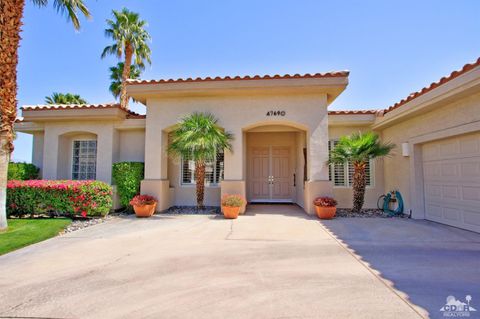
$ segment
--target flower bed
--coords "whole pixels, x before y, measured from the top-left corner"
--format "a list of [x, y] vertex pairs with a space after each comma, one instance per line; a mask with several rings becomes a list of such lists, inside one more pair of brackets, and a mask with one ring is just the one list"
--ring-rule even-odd
[[14, 180], [7, 183], [7, 214], [10, 216], [52, 214], [64, 216], [103, 216], [108, 213], [112, 205], [112, 191], [111, 186], [103, 182], [97, 181], [52, 180], [32, 180], [22, 181]]

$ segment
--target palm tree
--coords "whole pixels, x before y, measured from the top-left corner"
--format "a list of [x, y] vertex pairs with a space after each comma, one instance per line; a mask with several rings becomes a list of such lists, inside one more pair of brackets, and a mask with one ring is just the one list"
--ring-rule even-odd
[[382, 143], [379, 139], [378, 134], [371, 132], [363, 133], [359, 132], [348, 136], [341, 137], [339, 141], [331, 152], [329, 160], [329, 165], [350, 163], [354, 166], [353, 181], [353, 210], [359, 212], [363, 206], [366, 186], [366, 167], [369, 161], [373, 159], [389, 155], [395, 145], [391, 143]]
[[[121, 93], [122, 79], [124, 66], [124, 62], [120, 62], [115, 66], [109, 67], [111, 83], [109, 87], [110, 91], [117, 100]], [[128, 77], [130, 79], [138, 79], [141, 74], [142, 67], [135, 64], [131, 64], [130, 73]]]
[[470, 306], [470, 303], [472, 299], [472, 296], [471, 295], [467, 295], [465, 298], [467, 302], [468, 306]]
[[234, 135], [224, 131], [218, 124], [218, 120], [211, 114], [207, 113], [194, 113], [182, 119], [172, 134], [172, 140], [168, 149], [171, 154], [184, 158], [189, 158], [195, 162], [195, 172], [197, 205], [198, 208], [203, 208], [204, 204], [205, 172], [206, 163], [215, 160], [217, 152], [222, 149], [232, 150], [231, 142]]
[[120, 11], [112, 10], [114, 20], [106, 19], [108, 27], [105, 31], [105, 35], [113, 40], [114, 43], [104, 48], [101, 57], [103, 58], [109, 55], [114, 55], [120, 58], [124, 55], [124, 66], [122, 75], [122, 79], [120, 95], [120, 103], [123, 108], [128, 108], [128, 99], [126, 89], [126, 82], [130, 73], [133, 58], [136, 64], [143, 67], [145, 61], [151, 64], [150, 56], [151, 52], [148, 43], [151, 39], [150, 34], [144, 29], [147, 25], [146, 21], [140, 19], [139, 14], [132, 12], [125, 8]]
[[[8, 165], [10, 155], [13, 150], [13, 140], [14, 136], [13, 127], [16, 118], [17, 100], [16, 102], [17, 86], [17, 79], [18, 51], [23, 12], [25, 4], [25, 0], [1, 0], [0, 5], [0, 100], [1, 119], [0, 126], [0, 229], [7, 229], [6, 208], [5, 210], [6, 196], [6, 189]], [[78, 16], [79, 12], [86, 17], [90, 17], [90, 13], [83, 0], [54, 0], [53, 5], [56, 10], [66, 15], [76, 29], [80, 29], [80, 24]], [[48, 0], [30, 0], [36, 5], [42, 7], [48, 5]]]
[[87, 101], [77, 94], [67, 93], [59, 93], [55, 92], [50, 96], [46, 96], [45, 99], [45, 103], [48, 104], [87, 104]]

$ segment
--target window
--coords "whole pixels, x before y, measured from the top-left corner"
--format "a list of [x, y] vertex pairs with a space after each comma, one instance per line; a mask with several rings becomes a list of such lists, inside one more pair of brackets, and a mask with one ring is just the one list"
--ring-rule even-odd
[[[219, 184], [222, 179], [223, 181], [224, 171], [224, 154], [223, 150], [217, 153], [215, 161], [207, 162], [206, 166], [205, 183], [207, 185], [215, 185]], [[191, 160], [187, 158], [182, 158], [182, 166], [181, 170], [182, 178], [182, 184], [187, 185], [191, 185], [195, 184], [195, 161]]]
[[[353, 182], [353, 178], [354, 168], [352, 163], [348, 162], [349, 163], [337, 164], [331, 165], [329, 169], [329, 180], [334, 182], [334, 186], [352, 187]], [[366, 166], [366, 186], [373, 186], [373, 171], [374, 169], [373, 160], [370, 160]], [[338, 141], [333, 140], [329, 142], [328, 148], [330, 152], [334, 148]]]
[[96, 164], [97, 144], [97, 140], [77, 140], [73, 142], [73, 147], [72, 170], [72, 179], [77, 180], [92, 180], [96, 179]]

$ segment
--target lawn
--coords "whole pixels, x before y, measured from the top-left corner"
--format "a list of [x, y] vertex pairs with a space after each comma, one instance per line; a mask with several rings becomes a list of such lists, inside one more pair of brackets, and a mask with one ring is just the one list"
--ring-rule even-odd
[[8, 230], [5, 232], [0, 232], [0, 255], [5, 254], [11, 251], [39, 242], [55, 236], [67, 226], [71, 223], [71, 220], [66, 218], [58, 218], [54, 219], [8, 219]]

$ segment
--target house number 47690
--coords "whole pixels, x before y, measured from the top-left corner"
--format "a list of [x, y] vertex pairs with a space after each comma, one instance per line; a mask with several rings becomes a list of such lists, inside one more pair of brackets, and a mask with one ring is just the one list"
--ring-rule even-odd
[[286, 115], [286, 111], [282, 111], [276, 110], [278, 111], [268, 111], [266, 114], [266, 116], [284, 116]]

